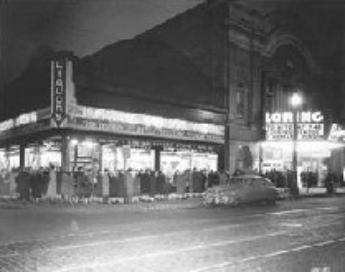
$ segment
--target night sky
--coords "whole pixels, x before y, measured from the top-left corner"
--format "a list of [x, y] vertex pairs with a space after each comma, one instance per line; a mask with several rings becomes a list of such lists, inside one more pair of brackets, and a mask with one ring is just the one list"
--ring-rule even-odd
[[128, 39], [198, 4], [203, 0], [74, 0], [0, 0], [2, 4], [1, 9], [2, 56], [2, 73], [1, 77], [7, 81], [16, 77], [26, 66], [30, 57], [37, 48], [44, 45], [60, 50], [72, 50], [78, 56], [84, 56], [92, 53], [107, 45], [122, 39]]

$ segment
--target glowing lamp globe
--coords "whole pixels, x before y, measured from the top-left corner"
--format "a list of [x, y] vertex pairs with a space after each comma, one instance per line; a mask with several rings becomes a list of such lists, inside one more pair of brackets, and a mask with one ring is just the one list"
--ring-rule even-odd
[[302, 103], [302, 96], [297, 93], [294, 93], [291, 98], [291, 105], [294, 107], [300, 106]]
[[76, 139], [71, 139], [71, 141], [70, 142], [72, 146], [74, 146], [78, 144], [78, 140]]

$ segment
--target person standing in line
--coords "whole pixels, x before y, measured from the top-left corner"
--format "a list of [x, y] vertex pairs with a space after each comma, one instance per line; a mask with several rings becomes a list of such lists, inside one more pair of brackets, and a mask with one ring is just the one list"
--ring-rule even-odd
[[222, 168], [219, 173], [219, 181], [220, 185], [223, 185], [228, 184], [228, 177], [226, 173]]
[[69, 201], [73, 200], [72, 199], [74, 186], [73, 185], [73, 178], [70, 173], [66, 172], [62, 172], [61, 175], [62, 175], [61, 180], [61, 194], [64, 200]]
[[164, 174], [163, 175], [162, 171], [158, 171], [157, 177], [156, 180], [156, 192], [159, 194], [163, 194], [165, 190], [164, 191], [165, 186], [166, 178]]
[[200, 180], [201, 178], [200, 184], [201, 188], [200, 188], [202, 193], [203, 192], [204, 192], [207, 187], [207, 171], [206, 169], [202, 169], [201, 171], [200, 169]]
[[103, 181], [104, 181], [102, 172], [99, 170], [98, 169], [96, 176], [94, 180], [95, 181], [94, 194], [95, 196], [100, 197], [102, 196]]
[[118, 173], [118, 197], [123, 198], [125, 197], [126, 193], [126, 189], [125, 185], [126, 187], [125, 180], [125, 170], [120, 170]]
[[134, 181], [134, 194], [135, 196], [139, 196], [141, 193], [141, 187], [140, 189], [141, 182], [142, 170], [141, 170], [135, 174]]
[[215, 184], [215, 177], [214, 177], [215, 175], [213, 171], [214, 170], [210, 170], [210, 172], [208, 174], [208, 179], [207, 177], [208, 181], [208, 187], [213, 187]]
[[333, 194], [334, 192], [334, 176], [332, 172], [329, 172], [326, 177], [325, 183], [328, 195], [329, 194]]
[[2, 174], [3, 174], [4, 189], [3, 187], [5, 195], [10, 195], [10, 182], [11, 182], [10, 178], [10, 174], [8, 170], [6, 169], [5, 168]]
[[109, 185], [109, 197], [116, 197], [117, 195], [117, 171], [108, 171]]
[[140, 185], [141, 187], [141, 193], [144, 194], [150, 194], [150, 187], [151, 171], [148, 169], [147, 168], [143, 174], [142, 173]]
[[193, 178], [192, 173], [190, 169], [187, 169], [184, 174], [185, 178], [186, 186], [188, 189], [188, 191], [189, 193], [193, 193], [194, 188], [193, 187]]
[[39, 171], [32, 171], [30, 174], [30, 182], [31, 196], [36, 200], [41, 197], [40, 185], [41, 181], [40, 179], [40, 175]]
[[102, 176], [102, 197], [107, 198], [109, 197], [110, 193], [110, 183], [108, 169], [106, 169], [105, 168], [104, 173]]
[[189, 184], [190, 176], [189, 170], [186, 169], [180, 176], [181, 177], [180, 184], [181, 188], [180, 189], [183, 195], [184, 194], [187, 192]]
[[173, 192], [177, 193], [177, 184], [178, 174], [178, 170], [176, 169], [173, 174], [172, 179], [172, 184], [171, 182], [172, 190]]
[[18, 176], [16, 177], [17, 189], [19, 194], [19, 198], [22, 200], [30, 201], [30, 176], [27, 170], [25, 169], [21, 169], [19, 172]]
[[1, 169], [0, 178], [0, 196], [3, 195], [7, 195], [9, 190], [7, 190], [6, 176], [5, 171], [6, 171], [5, 169]]
[[49, 180], [48, 187], [46, 195], [47, 198], [54, 198], [56, 197], [57, 189], [56, 175], [55, 168], [52, 164], [50, 164], [49, 171]]
[[151, 171], [150, 174], [149, 183], [150, 181], [150, 196], [153, 197], [155, 196], [156, 192], [156, 185], [158, 174], [158, 172], [156, 171]]
[[134, 177], [131, 169], [129, 169], [125, 171], [124, 181], [125, 185], [125, 202], [128, 203], [132, 203], [132, 201], [134, 193]]
[[174, 184], [176, 188], [176, 193], [181, 195], [185, 193], [184, 192], [182, 181], [182, 175], [180, 173], [178, 169], [177, 169], [174, 174], [173, 181]]
[[19, 169], [13, 168], [11, 172], [10, 170], [9, 177], [9, 195], [12, 196], [16, 195], [19, 192], [17, 186], [18, 188], [18, 185], [16, 181], [19, 173]]
[[198, 193], [200, 189], [200, 182], [199, 173], [195, 167], [194, 166], [192, 173], [192, 187], [193, 187], [191, 191], [192, 192]]

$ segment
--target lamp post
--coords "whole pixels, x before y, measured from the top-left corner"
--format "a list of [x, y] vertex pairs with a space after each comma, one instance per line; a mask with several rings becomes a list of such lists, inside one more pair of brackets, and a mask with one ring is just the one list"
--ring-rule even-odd
[[[231, 158], [230, 149], [230, 129], [231, 117], [230, 119], [231, 111], [231, 73], [230, 75], [231, 68], [230, 70], [231, 61], [230, 63], [231, 57], [231, 47], [230, 40], [231, 42], [230, 31], [230, 25], [228, 25], [227, 34], [226, 45], [225, 43], [226, 49], [225, 71], [226, 75], [225, 80], [226, 78], [225, 86], [226, 90], [225, 93], [226, 119], [225, 117], [224, 135], [225, 139], [224, 144], [225, 149], [224, 152], [224, 170], [230, 173], [231, 168], [230, 163], [231, 165], [231, 161], [230, 156]], [[229, 15], [228, 19], [230, 23], [230, 18], [231, 4], [230, 2], [228, 6], [229, 11]]]
[[302, 105], [303, 100], [301, 95], [298, 93], [294, 93], [291, 97], [291, 98], [290, 102], [292, 107], [293, 113], [293, 142], [292, 161], [293, 181], [292, 180], [291, 193], [294, 195], [298, 195], [299, 192], [297, 183], [298, 177], [297, 168], [298, 164], [297, 159], [298, 161], [297, 146], [298, 127], [297, 124], [298, 120], [297, 119], [297, 112], [298, 108]]

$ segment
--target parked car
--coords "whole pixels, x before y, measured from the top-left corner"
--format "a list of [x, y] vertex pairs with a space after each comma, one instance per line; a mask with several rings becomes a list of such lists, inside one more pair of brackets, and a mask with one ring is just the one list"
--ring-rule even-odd
[[236, 206], [242, 203], [267, 202], [265, 203], [274, 205], [279, 196], [278, 190], [275, 186], [269, 179], [256, 175], [239, 175], [231, 178], [229, 184], [216, 186], [208, 189], [205, 195], [205, 204], [225, 204], [229, 205]]

